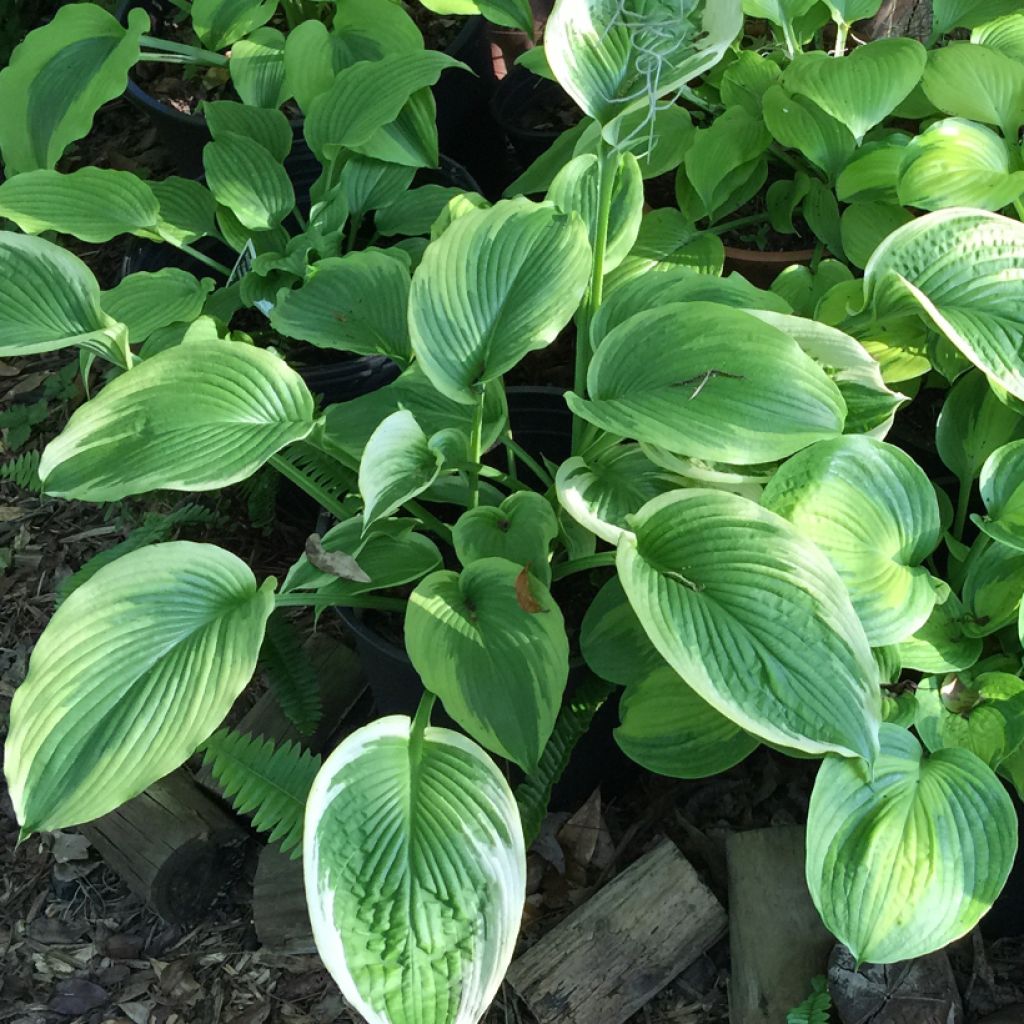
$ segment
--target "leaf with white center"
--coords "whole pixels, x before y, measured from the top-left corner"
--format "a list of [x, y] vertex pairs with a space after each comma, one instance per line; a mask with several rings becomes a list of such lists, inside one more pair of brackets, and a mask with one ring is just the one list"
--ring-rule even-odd
[[283, 164], [259, 143], [247, 137], [228, 132], [222, 135], [219, 140], [209, 143], [203, 148], [203, 162], [210, 190], [221, 205], [228, 207], [245, 228], [257, 231], [277, 227], [295, 204], [294, 190]]
[[287, 117], [281, 110], [264, 108], [231, 101], [205, 101], [202, 105], [202, 110], [211, 134], [215, 140], [233, 135], [242, 135], [263, 146], [277, 161], [284, 161], [293, 145], [293, 133]]
[[632, 317], [606, 335], [589, 368], [587, 400], [570, 391], [566, 397], [572, 411], [601, 429], [685, 455], [742, 465], [775, 461], [816, 441], [842, 433], [846, 407], [838, 388], [790, 336], [745, 312], [706, 302], [671, 303]]
[[[522, 566], [499, 557], [479, 558], [460, 573], [438, 571], [422, 581], [410, 596], [405, 621], [406, 650], [425, 687], [440, 697], [448, 714], [484, 747], [516, 762], [526, 771], [534, 770], [553, 729], [568, 676], [569, 650], [561, 611], [541, 581], [524, 573]], [[521, 576], [529, 590], [533, 610], [526, 610], [521, 602]]]
[[54, 168], [67, 146], [86, 135], [100, 106], [125, 92], [129, 71], [138, 60], [140, 35], [149, 29], [149, 19], [144, 10], [129, 10], [126, 27], [97, 4], [59, 4], [51, 21], [30, 33], [12, 52], [10, 63], [0, 73], [0, 151], [9, 178], [29, 170]]
[[201, 237], [216, 234], [216, 219], [217, 203], [212, 193], [204, 185], [190, 179], [172, 176], [165, 179], [149, 183], [149, 187], [157, 199], [159, 206], [158, 222], [155, 230], [160, 237], [177, 244], [190, 244]]
[[74, 413], [63, 430], [44, 450], [39, 471], [48, 494], [88, 501], [111, 501], [150, 490], [161, 489], [192, 491], [218, 489], [249, 477], [282, 447], [309, 434], [313, 426], [314, 402], [301, 377], [276, 355], [243, 343], [198, 341], [178, 345], [149, 358], [116, 379]]
[[880, 728], [881, 752], [874, 766], [828, 757], [819, 770], [808, 811], [806, 875], [811, 896], [826, 926], [852, 953], [857, 962], [890, 963], [927, 955], [967, 933], [988, 910], [1003, 886], [1017, 850], [1017, 821], [1011, 800], [992, 770], [969, 750], [944, 749], [927, 756], [913, 735], [888, 723]]
[[7, 217], [27, 233], [38, 234], [44, 231], [59, 231], [90, 242], [105, 242], [121, 234], [134, 234], [152, 237], [158, 222], [159, 204], [148, 184], [134, 174], [124, 171], [85, 167], [69, 174], [48, 170], [36, 170], [17, 175], [0, 184], [0, 217]]
[[965, 561], [962, 595], [964, 615], [961, 627], [965, 635], [971, 637], [986, 637], [1016, 621], [1024, 589], [1024, 551], [991, 540], [987, 535], [977, 537]]
[[301, 287], [284, 293], [270, 313], [270, 325], [282, 335], [303, 340], [322, 348], [368, 354], [380, 353], [405, 366], [411, 359], [407, 320], [410, 274], [402, 262], [383, 250], [370, 249], [321, 260], [311, 267]]
[[983, 532], [997, 541], [1019, 551], [1024, 551], [1024, 440], [1018, 440], [997, 448], [987, 459], [981, 471], [980, 482], [981, 497], [987, 512], [987, 516], [972, 516], [973, 520]]
[[422, 370], [441, 393], [458, 402], [472, 404], [480, 386], [510, 370], [529, 352], [552, 343], [574, 314], [589, 280], [591, 255], [584, 224], [577, 215], [565, 215], [551, 203], [537, 204], [521, 197], [462, 215], [428, 246], [413, 276], [409, 310], [409, 324], [413, 351]]
[[427, 726], [420, 734], [403, 715], [375, 720], [348, 737], [328, 758], [316, 778], [307, 804], [303, 845], [306, 897], [318, 954], [354, 1010], [370, 1024], [476, 1024], [496, 994], [514, 952], [525, 897], [526, 865], [522, 829], [514, 796], [492, 760], [473, 742], [455, 731]]
[[229, 64], [232, 83], [243, 102], [251, 106], [275, 109], [288, 100], [288, 94], [284, 62], [285, 36], [279, 30], [271, 28], [260, 28], [232, 46]]
[[[0, 355], [5, 357], [51, 351], [75, 345], [82, 345], [103, 352], [111, 348], [126, 352], [127, 329], [102, 311], [99, 287], [90, 270], [75, 256], [51, 242], [10, 232], [0, 232]], [[33, 302], [25, 302], [28, 295], [33, 297]]]
[[915, 633], [928, 619], [937, 598], [928, 570], [920, 564], [939, 544], [941, 533], [938, 504], [928, 477], [910, 457], [895, 447], [865, 436], [848, 436], [815, 444], [787, 461], [768, 482], [762, 500], [765, 507], [788, 519], [802, 536], [816, 544], [826, 555], [845, 584], [872, 647], [896, 643]]
[[835, 59], [820, 51], [799, 53], [784, 74], [783, 82], [787, 90], [807, 97], [848, 128], [856, 140], [861, 141], [868, 130], [878, 124], [908, 96], [921, 79], [928, 56], [924, 47], [915, 40], [906, 38], [889, 38], [876, 40], [855, 48], [849, 55]]
[[210, 278], [197, 279], [191, 274], [178, 268], [168, 267], [155, 272], [136, 272], [125, 277], [113, 288], [102, 294], [101, 303], [104, 312], [127, 327], [130, 344], [139, 344], [159, 329], [178, 322], [192, 322], [200, 316], [207, 298], [214, 288], [214, 281]]
[[898, 185], [899, 203], [927, 210], [935, 210], [957, 206], [968, 206], [998, 211], [1016, 200], [1024, 193], [1024, 171], [1011, 171], [1010, 149], [1000, 137], [984, 126], [958, 118], [949, 118], [933, 123], [905, 147]]
[[758, 740], [743, 731], [704, 700], [667, 664], [641, 681], [628, 685], [619, 703], [620, 725], [613, 731], [616, 743], [630, 759], [648, 770], [667, 777], [682, 779], [705, 778], [727, 770], [746, 758], [758, 745]]
[[465, 511], [454, 525], [452, 534], [455, 553], [464, 567], [482, 558], [498, 557], [525, 567], [546, 585], [550, 585], [549, 549], [559, 531], [558, 522], [550, 503], [539, 493], [525, 491], [512, 494], [495, 507], [479, 507]]
[[367, 442], [359, 468], [359, 489], [365, 504], [363, 516], [365, 527], [397, 510], [404, 502], [417, 496], [431, 485], [439, 473], [443, 459], [441, 453], [431, 445], [412, 413], [401, 409], [387, 417], [376, 429]]
[[583, 110], [606, 129], [616, 117], [641, 108], [651, 109], [657, 99], [678, 93], [680, 88], [717, 64], [742, 27], [741, 0], [716, 0], [706, 3], [691, 3], [682, 8], [651, 0], [559, 0], [545, 26], [544, 51], [555, 78]]
[[101, 569], [63, 602], [40, 637], [31, 657], [28, 676], [16, 692], [11, 709], [11, 727], [5, 750], [5, 768], [10, 794], [24, 834], [63, 828], [95, 819], [119, 806], [183, 763], [217, 727], [251, 677], [261, 645], [265, 623], [274, 606], [272, 578], [259, 588], [251, 571], [238, 557], [213, 545], [173, 542], [138, 549]]
[[823, 110], [809, 98], [789, 93], [779, 85], [766, 90], [763, 99], [763, 115], [765, 124], [773, 137], [784, 146], [797, 149], [834, 180], [856, 150], [856, 142], [848, 128], [840, 121]]
[[559, 503], [576, 521], [610, 544], [616, 544], [623, 530], [628, 529], [629, 518], [651, 499], [673, 487], [664, 472], [647, 458], [637, 444], [620, 444], [592, 456], [575, 456], [563, 462], [556, 473], [555, 484]]
[[225, 49], [254, 30], [266, 24], [272, 17], [276, 9], [275, 0], [193, 0], [191, 7], [192, 27], [203, 45], [212, 50]]
[[927, 622], [909, 638], [901, 641], [898, 646], [900, 659], [904, 667], [930, 673], [958, 671], [969, 668], [977, 662], [982, 650], [982, 640], [968, 634], [965, 628], [965, 611], [958, 598], [950, 593], [943, 602], [936, 603]]
[[928, 214], [896, 230], [875, 250], [865, 270], [865, 303], [877, 321], [917, 312], [932, 327], [945, 335], [960, 352], [1017, 398], [1024, 398], [1024, 256], [1024, 224], [993, 213], [964, 208], [954, 208]]
[[[612, 175], [610, 210], [606, 227], [606, 247], [603, 267], [606, 274], [618, 266], [634, 245], [640, 228], [644, 203], [643, 182], [638, 161], [631, 153], [623, 153], [614, 157], [614, 166], [609, 166], [604, 173]], [[578, 213], [587, 229], [589, 242], [594, 246], [599, 226], [601, 158], [592, 154], [583, 154], [568, 162], [555, 177], [546, 196], [565, 214]]]
[[871, 761], [877, 752], [880, 702], [876, 670], [865, 634], [840, 578], [823, 553], [783, 518], [744, 498], [720, 492], [696, 489], [672, 492], [650, 501], [634, 519], [636, 535], [624, 534], [618, 543], [617, 562], [619, 577], [630, 602], [657, 650], [702, 698], [742, 728], [763, 740], [813, 754], [834, 752]]

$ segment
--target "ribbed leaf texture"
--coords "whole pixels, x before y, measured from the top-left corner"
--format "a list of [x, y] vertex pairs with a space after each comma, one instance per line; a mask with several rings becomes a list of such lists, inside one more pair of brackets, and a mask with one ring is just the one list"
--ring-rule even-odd
[[827, 989], [827, 984], [825, 976], [819, 976], [811, 980], [812, 993], [806, 999], [787, 1013], [786, 1024], [830, 1024], [831, 999]]
[[291, 741], [278, 748], [272, 741], [222, 728], [213, 734], [203, 746], [204, 760], [236, 810], [241, 814], [252, 814], [252, 824], [259, 831], [269, 833], [269, 840], [280, 844], [282, 852], [290, 852], [293, 860], [300, 858], [306, 800], [322, 760]]
[[322, 709], [318, 683], [310, 659], [302, 647], [301, 637], [294, 625], [281, 611], [276, 611], [268, 621], [260, 656], [260, 665], [281, 708], [288, 718], [303, 735], [311, 734], [320, 721]]
[[552, 789], [564, 773], [576, 744], [588, 729], [595, 715], [614, 687], [595, 676], [589, 676], [575, 691], [559, 713], [552, 733], [544, 749], [537, 770], [529, 774], [516, 788], [515, 795], [522, 822], [525, 843], [528, 849], [538, 835], [549, 805]]
[[41, 493], [42, 487], [38, 474], [41, 451], [30, 451], [24, 453], [16, 458], [0, 465], [0, 481], [10, 481], [23, 490]]

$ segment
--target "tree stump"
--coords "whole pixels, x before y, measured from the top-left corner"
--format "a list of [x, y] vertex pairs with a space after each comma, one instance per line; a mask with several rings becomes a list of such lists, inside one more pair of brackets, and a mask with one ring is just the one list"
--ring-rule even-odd
[[253, 886], [253, 915], [256, 934], [263, 948], [276, 952], [296, 954], [316, 953], [306, 902], [301, 858], [292, 860], [275, 845], [268, 845], [261, 851]]
[[860, 38], [871, 40], [890, 37], [909, 37], [924, 41], [929, 37], [932, 25], [932, 0], [884, 0], [880, 9], [874, 17], [858, 23], [855, 27], [855, 34]]

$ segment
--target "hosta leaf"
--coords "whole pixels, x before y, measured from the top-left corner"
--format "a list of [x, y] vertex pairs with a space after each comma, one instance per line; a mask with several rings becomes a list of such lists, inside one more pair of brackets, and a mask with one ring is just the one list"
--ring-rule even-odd
[[459, 517], [452, 531], [453, 543], [459, 561], [466, 567], [480, 558], [498, 557], [525, 567], [546, 585], [550, 584], [549, 550], [552, 542], [558, 535], [558, 523], [550, 503], [540, 494], [527, 491], [512, 494], [496, 507], [480, 507], [468, 510]]
[[279, 30], [267, 27], [258, 29], [232, 46], [229, 63], [232, 83], [244, 103], [254, 107], [277, 108], [288, 98], [284, 61], [285, 37]]
[[365, 156], [414, 167], [437, 167], [439, 158], [435, 100], [430, 88], [421, 88], [412, 94], [395, 119], [379, 128], [363, 143], [352, 144], [352, 150]]
[[840, 221], [840, 234], [844, 254], [851, 264], [864, 269], [877, 248], [890, 234], [914, 219], [911, 213], [895, 203], [877, 202], [854, 202], [843, 210]]
[[981, 497], [988, 514], [984, 517], [973, 517], [977, 525], [988, 535], [997, 541], [1024, 552], [1024, 440], [1018, 440], [997, 448], [987, 459], [981, 471], [980, 482]]
[[828, 175], [833, 180], [848, 162], [856, 147], [856, 141], [844, 123], [827, 113], [809, 98], [789, 93], [777, 84], [766, 91], [763, 98], [763, 121], [773, 137], [784, 146], [798, 150]]
[[530, 351], [549, 345], [575, 312], [590, 275], [590, 252], [585, 227], [577, 215], [567, 216], [551, 204], [537, 204], [525, 199], [514, 199], [460, 216], [427, 250], [413, 277], [410, 299], [409, 324], [413, 350], [424, 373], [442, 394], [465, 404], [473, 403], [479, 386], [511, 369]]
[[842, 22], [848, 25], [856, 21], [873, 17], [879, 10], [882, 0], [825, 0], [826, 4], [837, 22]]
[[658, 651], [701, 697], [736, 724], [761, 739], [814, 754], [832, 751], [871, 760], [876, 754], [880, 706], [875, 667], [866, 638], [842, 582], [823, 554], [782, 518], [744, 498], [720, 492], [698, 489], [672, 492], [653, 500], [634, 518], [636, 537], [624, 533], [618, 544], [617, 564], [622, 587]]
[[[261, 145], [278, 161], [284, 161], [292, 148], [293, 140], [292, 128], [283, 112], [231, 101], [203, 101], [202, 109], [211, 134], [215, 140], [233, 135], [242, 135]], [[318, 22], [312, 22], [320, 27], [325, 27]]]
[[491, 759], [473, 742], [453, 731], [428, 726], [422, 735], [411, 735], [409, 718], [397, 716], [377, 720], [352, 734], [328, 758], [314, 782], [307, 807], [303, 849], [306, 894], [314, 937], [321, 957], [348, 1002], [368, 1024], [460, 1024], [480, 1020], [497, 991], [513, 954], [525, 896], [525, 851], [517, 807], [511, 791]]
[[1024, 551], [992, 541], [985, 535], [976, 539], [965, 562], [965, 572], [962, 588], [964, 615], [961, 627], [965, 635], [971, 637], [982, 637], [990, 635], [1016, 621], [1019, 607], [1024, 590]]
[[783, 82], [787, 90], [806, 96], [827, 113], [846, 126], [859, 142], [868, 130], [880, 122], [898, 106], [920, 81], [928, 56], [924, 47], [915, 40], [906, 38], [879, 39], [856, 48], [848, 55], [835, 60], [820, 50], [798, 54], [784, 74]]
[[320, 347], [360, 353], [381, 353], [402, 364], [407, 364], [411, 356], [406, 313], [410, 284], [409, 272], [400, 260], [382, 250], [371, 249], [322, 260], [312, 266], [303, 287], [284, 293], [269, 315], [272, 327], [285, 336], [304, 340]]
[[624, 686], [641, 682], [655, 672], [665, 667], [665, 661], [655, 648], [627, 598], [617, 575], [605, 583], [589, 607], [583, 619], [580, 636], [580, 650], [589, 668], [602, 679]]
[[211, 192], [203, 185], [190, 179], [172, 176], [165, 179], [149, 183], [149, 187], [159, 202], [159, 214], [156, 232], [160, 237], [176, 244], [189, 244], [199, 238], [216, 233], [216, 218], [217, 202]]
[[852, 760], [828, 758], [820, 768], [809, 805], [807, 837], [807, 879], [813, 900], [827, 927], [861, 961], [884, 963], [902, 961], [938, 950], [970, 930], [993, 903], [1008, 875], [1017, 847], [1017, 824], [1012, 802], [995, 775], [976, 755], [962, 749], [945, 749], [926, 756], [915, 738], [903, 729], [889, 724], [881, 726], [881, 752], [873, 768]]
[[963, 27], [972, 28], [1000, 16], [1014, 12], [1019, 9], [1018, 0], [933, 0], [933, 34], [937, 36], [948, 33], [952, 28]]
[[750, 114], [756, 117], [761, 116], [763, 111], [763, 99], [768, 90], [781, 80], [781, 69], [775, 62], [753, 51], [741, 51], [723, 72], [719, 89], [722, 102], [726, 107], [741, 106]]
[[[648, 110], [638, 110], [616, 119], [610, 130], [615, 137], [613, 147], [636, 157], [644, 181], [677, 168], [692, 140], [695, 129], [689, 112], [679, 104], [660, 105], [655, 111], [652, 119]], [[574, 157], [589, 153], [599, 155], [602, 138], [601, 125], [586, 117], [578, 127], [583, 129], [572, 151]], [[558, 146], [557, 142], [532, 166], [536, 166]], [[559, 161], [556, 171], [565, 161]], [[558, 141], [570, 134], [566, 132]]]
[[267, 230], [277, 226], [291, 210], [295, 203], [293, 187], [283, 164], [259, 143], [247, 137], [228, 132], [203, 148], [203, 162], [210, 190], [220, 204], [229, 208], [243, 226], [254, 231]]
[[607, 279], [606, 287], [610, 289], [649, 271], [670, 271], [680, 267], [687, 268], [702, 274], [716, 277], [721, 274], [724, 260], [724, 246], [719, 237], [713, 233], [700, 231], [679, 209], [666, 208], [653, 210], [644, 216], [636, 242], [630, 252], [617, 269]]
[[[74, 345], [93, 344], [102, 348], [115, 345], [123, 350], [127, 343], [127, 330], [102, 311], [100, 289], [90, 270], [77, 257], [48, 241], [8, 232], [0, 232], [0, 355], [11, 356], [50, 351]], [[33, 301], [27, 303], [26, 296], [32, 296]]]
[[371, 211], [386, 207], [404, 194], [415, 176], [414, 168], [355, 155], [346, 160], [340, 175], [340, 186], [353, 219], [359, 219]]
[[1011, 171], [1010, 151], [1006, 143], [987, 127], [958, 118], [949, 118], [933, 123], [905, 147], [898, 185], [899, 203], [927, 210], [935, 210], [957, 206], [968, 206], [997, 211], [1024, 195], [1024, 171]]
[[445, 571], [432, 574], [419, 584], [409, 599], [405, 625], [406, 650], [425, 687], [440, 697], [449, 715], [475, 739], [489, 749], [518, 763], [526, 772], [535, 768], [554, 725], [568, 675], [568, 646], [561, 611], [541, 582], [526, 575], [525, 580], [537, 610], [525, 610], [517, 587], [523, 566], [494, 557], [475, 560], [461, 574]]
[[965, 610], [954, 594], [949, 594], [944, 602], [936, 603], [928, 620], [913, 636], [900, 642], [898, 646], [900, 659], [905, 668], [932, 673], [959, 671], [971, 667], [978, 659], [982, 650], [982, 640], [965, 632]]
[[925, 472], [900, 449], [865, 436], [847, 436], [813, 445], [786, 462], [769, 481], [762, 498], [764, 506], [791, 521], [802, 537], [812, 541], [824, 552], [844, 582], [872, 647], [896, 643], [914, 633], [928, 620], [937, 597], [929, 573], [920, 563], [936, 548], [942, 536], [936, 495]]
[[[1024, 13], [1008, 13], [979, 25], [971, 32], [971, 42], [987, 46], [1018, 60], [1024, 60]], [[1008, 4], [1012, 5], [1012, 0], [1007, 0]]]
[[282, 447], [309, 434], [313, 426], [313, 399], [300, 376], [275, 355], [243, 343], [194, 341], [182, 344], [153, 356], [115, 380], [73, 414], [64, 430], [45, 448], [39, 472], [48, 493], [90, 501], [109, 501], [155, 489], [194, 491], [216, 489], [249, 477]]
[[201, 42], [211, 50], [224, 49], [254, 30], [266, 24], [274, 14], [277, 5], [271, 0], [193, 0], [191, 7], [192, 25]]
[[407, 236], [428, 235], [433, 224], [444, 211], [450, 200], [464, 194], [463, 189], [430, 184], [409, 190], [393, 202], [376, 213], [375, 224], [379, 233], [384, 236], [400, 235]]
[[876, 320], [917, 312], [952, 342], [960, 352], [1018, 398], [1024, 398], [1024, 362], [1019, 351], [1024, 345], [1024, 224], [993, 213], [955, 207], [923, 216], [892, 233], [875, 251], [865, 270], [865, 296]]
[[545, 26], [544, 51], [555, 78], [585, 112], [606, 127], [618, 116], [643, 107], [652, 108], [656, 99], [670, 95], [716, 64], [740, 31], [742, 20], [740, 0], [724, 0], [678, 8], [646, 0], [563, 0], [553, 11]]
[[632, 317], [604, 337], [587, 374], [589, 400], [570, 392], [566, 400], [577, 415], [614, 434], [663, 447], [675, 453], [742, 465], [773, 461], [842, 431], [846, 408], [837, 387], [788, 335], [744, 312], [708, 302], [671, 303]]
[[258, 587], [250, 569], [233, 554], [211, 545], [172, 541], [133, 551], [100, 570], [63, 602], [40, 637], [31, 657], [28, 677], [17, 691], [11, 707], [11, 729], [4, 752], [9, 791], [24, 833], [68, 827], [106, 814], [184, 762], [220, 722], [253, 673], [266, 621], [273, 607], [273, 579]]
[[89, 133], [96, 110], [125, 91], [128, 72], [138, 59], [140, 35], [150, 27], [145, 11], [128, 11], [127, 28], [97, 4], [60, 4], [52, 21], [30, 33], [13, 52], [9, 65], [0, 72], [0, 149], [8, 176], [35, 169], [53, 168], [68, 145]]
[[743, 0], [743, 9], [746, 14], [752, 17], [766, 19], [777, 25], [792, 24], [794, 20], [807, 13], [814, 5], [815, 0]]
[[573, 518], [603, 540], [615, 545], [623, 530], [628, 528], [628, 519], [650, 499], [671, 488], [664, 472], [647, 458], [636, 444], [621, 444], [591, 456], [575, 456], [562, 463], [557, 472], [555, 482], [559, 503]]
[[214, 281], [209, 278], [198, 279], [186, 271], [171, 266], [155, 272], [140, 271], [123, 278], [118, 285], [102, 294], [101, 303], [104, 312], [127, 327], [129, 342], [133, 344], [141, 343], [158, 329], [181, 321], [192, 322], [200, 316], [207, 297], [214, 289]]
[[897, 199], [896, 191], [900, 165], [910, 138], [900, 134], [892, 134], [883, 142], [865, 144], [843, 168], [836, 181], [836, 195], [839, 200], [846, 203], [861, 202], [880, 202], [895, 203]]
[[622, 695], [619, 706], [621, 723], [614, 733], [617, 744], [635, 762], [650, 771], [673, 778], [694, 779], [715, 775], [739, 763], [758, 746], [758, 740], [743, 731], [704, 700], [670, 667], [664, 666], [639, 682], [630, 684]]
[[336, 74], [348, 61], [347, 47], [341, 31], [331, 32], [324, 23], [315, 19], [310, 19], [302, 22], [289, 31], [286, 38], [284, 55], [285, 80], [287, 92], [294, 97], [303, 112], [308, 113], [311, 103], [330, 88]]

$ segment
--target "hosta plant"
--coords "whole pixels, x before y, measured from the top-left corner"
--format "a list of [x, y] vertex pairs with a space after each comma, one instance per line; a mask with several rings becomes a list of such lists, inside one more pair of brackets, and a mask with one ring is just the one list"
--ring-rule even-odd
[[[707, 67], [702, 43], [739, 33], [740, 4], [716, 3], [704, 36], [689, 21], [670, 37], [663, 11], [559, 0], [547, 39], [557, 72], [600, 126], [593, 149], [565, 163], [542, 201], [518, 197], [490, 205], [453, 199], [439, 212], [401, 307], [410, 355], [398, 380], [377, 392], [319, 411], [303, 381], [275, 352], [199, 331], [156, 353], [139, 352], [83, 265], [47, 240], [0, 234], [0, 349], [121, 348], [125, 370], [77, 410], [40, 459], [39, 476], [48, 494], [99, 502], [150, 489], [214, 490], [276, 465], [319, 500], [337, 522], [309, 543], [282, 580], [263, 579], [218, 545], [171, 542], [143, 547], [109, 563], [70, 595], [45, 629], [14, 699], [4, 768], [23, 833], [70, 826], [108, 811], [181, 763], [202, 743], [244, 810], [260, 805], [257, 824], [302, 853], [311, 918], [320, 954], [348, 999], [369, 1022], [469, 1023], [482, 1016], [511, 956], [525, 889], [524, 852], [567, 751], [610, 686], [622, 687], [617, 742], [637, 763], [668, 777], [697, 778], [729, 769], [761, 744], [820, 762], [808, 815], [807, 882], [824, 922], [860, 959], [887, 962], [939, 948], [974, 927], [999, 893], [1016, 855], [1017, 820], [1002, 778], [1022, 785], [1020, 504], [1024, 394], [1024, 225], [993, 212], [963, 207], [928, 213], [888, 235], [859, 279], [840, 282], [821, 295], [817, 319], [798, 315], [784, 296], [717, 275], [712, 257], [644, 228], [640, 162], [625, 140], [654, 23], [662, 70], [646, 79], [648, 111]], [[291, 607], [362, 609], [397, 622], [425, 693], [416, 714], [379, 719], [349, 736], [318, 769], [292, 749], [276, 751], [214, 731], [258, 662], [274, 614]], [[503, 377], [575, 323], [572, 454], [556, 466], [523, 447], [508, 419]], [[926, 363], [932, 391], [947, 389], [935, 440], [946, 467], [917, 464], [901, 438], [909, 398], [888, 385], [876, 354]], [[494, 759], [512, 762], [526, 778], [514, 797]], [[327, 465], [352, 484], [343, 496], [320, 486]], [[437, 699], [460, 731], [429, 724]], [[289, 457], [314, 451], [320, 473], [305, 472]], [[576, 652], [592, 677], [567, 687]], [[898, 343], [918, 331], [929, 343], [905, 352]]]

